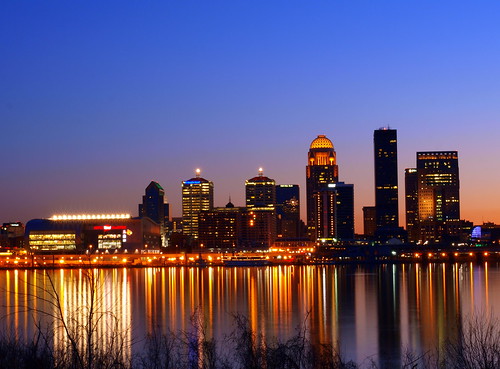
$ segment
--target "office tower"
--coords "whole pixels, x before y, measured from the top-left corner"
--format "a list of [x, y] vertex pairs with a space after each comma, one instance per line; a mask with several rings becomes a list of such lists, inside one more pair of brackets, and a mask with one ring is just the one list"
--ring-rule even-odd
[[372, 237], [375, 235], [376, 227], [376, 210], [375, 206], [366, 206], [362, 208], [363, 212], [364, 235], [368, 237]]
[[405, 171], [405, 202], [406, 224], [406, 229], [408, 233], [408, 239], [413, 242], [417, 242], [419, 238], [418, 219], [418, 183], [417, 168], [406, 168]]
[[196, 239], [198, 238], [199, 213], [203, 210], [209, 210], [213, 208], [213, 183], [201, 177], [200, 176], [200, 170], [196, 169], [196, 177], [190, 179], [182, 183], [182, 207], [183, 229], [183, 233]]
[[317, 239], [322, 238], [333, 238], [337, 240], [350, 240], [354, 239], [354, 186], [351, 184], [346, 184], [341, 181], [336, 183], [328, 184], [327, 187], [320, 189], [313, 194], [317, 210], [315, 216], [316, 231], [315, 235]]
[[382, 128], [374, 131], [374, 151], [375, 193], [376, 223], [377, 227], [396, 228], [399, 226], [398, 212], [398, 184], [397, 151], [397, 133], [396, 129]]
[[440, 241], [456, 238], [460, 233], [460, 213], [459, 190], [459, 178], [458, 155], [458, 151], [450, 151], [448, 152], [417, 152], [418, 200], [418, 219], [420, 232], [419, 239], [424, 242], [427, 241], [442, 242]]
[[145, 195], [143, 195], [142, 204], [139, 204], [139, 218], [148, 217], [159, 225], [162, 244], [163, 246], [167, 246], [167, 238], [169, 219], [169, 205], [165, 196], [164, 190], [158, 182], [152, 181], [147, 187], [145, 191]]
[[263, 175], [263, 169], [259, 167], [259, 172], [258, 176], [257, 176], [245, 181], [246, 203], [246, 208], [269, 208], [274, 209], [276, 202], [276, 194], [275, 181]]
[[338, 182], [338, 167], [336, 163], [336, 154], [332, 142], [324, 135], [320, 135], [312, 141], [308, 154], [308, 164], [306, 168], [306, 195], [307, 217], [307, 223], [309, 236], [314, 239], [316, 235], [316, 202], [314, 197], [314, 193], [322, 189], [327, 188], [327, 185]]
[[242, 234], [241, 230], [242, 224], [242, 208], [235, 207], [230, 201], [225, 207], [217, 207], [210, 210], [201, 210], [199, 218], [199, 246], [203, 248], [233, 248], [240, 247]]
[[300, 202], [299, 185], [284, 184], [286, 185], [276, 185], [276, 204], [277, 226], [277, 238], [295, 238], [300, 237]]

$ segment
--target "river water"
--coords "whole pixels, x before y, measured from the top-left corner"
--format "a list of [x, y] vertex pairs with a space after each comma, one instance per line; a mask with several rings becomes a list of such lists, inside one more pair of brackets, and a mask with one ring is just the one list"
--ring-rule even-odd
[[[267, 338], [278, 338], [284, 340], [304, 328], [308, 338], [314, 343], [335, 343], [346, 358], [362, 363], [372, 360], [376, 363], [390, 363], [397, 365], [407, 349], [415, 353], [438, 349], [449, 339], [456, 337], [462, 325], [473, 315], [495, 314], [500, 306], [500, 264], [482, 263], [375, 265], [369, 266], [335, 265], [246, 267], [182, 267], [79, 270], [74, 269], [46, 271], [38, 270], [0, 270], [0, 292], [1, 326], [8, 334], [21, 337], [31, 336], [36, 330], [36, 325], [46, 326], [51, 320], [83, 321], [89, 313], [89, 302], [93, 302], [94, 312], [104, 316], [95, 325], [106, 341], [106, 333], [115, 328], [129, 342], [139, 342], [149, 332], [171, 330], [176, 332], [192, 330], [192, 316], [199, 317], [205, 326], [207, 335], [220, 339], [234, 330], [234, 314], [241, 314], [248, 317], [252, 329]], [[54, 340], [64, 340], [64, 332], [59, 324], [55, 324]]]

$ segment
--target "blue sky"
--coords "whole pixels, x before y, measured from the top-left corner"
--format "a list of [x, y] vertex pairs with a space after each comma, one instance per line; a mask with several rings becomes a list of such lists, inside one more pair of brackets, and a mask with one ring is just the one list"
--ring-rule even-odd
[[[362, 232], [361, 207], [374, 204], [372, 130], [388, 125], [398, 130], [400, 179], [402, 189], [404, 168], [415, 165], [415, 151], [458, 150], [460, 156], [462, 217], [478, 223], [489, 220], [500, 222], [500, 197], [497, 190], [500, 177], [500, 103], [500, 2], [423, 1], [230, 1], [105, 2], [85, 1], [6, 1], [0, 4], [0, 84], [1, 160], [0, 222], [51, 216], [55, 213], [137, 211], [137, 204], [150, 180], [157, 180], [165, 189], [175, 217], [180, 215], [180, 182], [194, 176], [194, 168], [201, 167], [203, 176], [215, 182], [215, 205], [224, 206], [230, 194], [235, 205], [244, 205], [244, 180], [254, 176], [259, 166], [279, 183], [297, 183], [305, 191], [305, 168], [309, 143], [319, 134], [325, 134], [335, 143], [341, 180], [355, 185], [357, 232]], [[404, 211], [403, 194], [400, 190], [400, 213]]]

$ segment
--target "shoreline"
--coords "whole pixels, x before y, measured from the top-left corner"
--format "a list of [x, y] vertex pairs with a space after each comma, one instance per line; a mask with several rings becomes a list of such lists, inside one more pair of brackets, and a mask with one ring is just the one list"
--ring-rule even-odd
[[232, 262], [228, 259], [223, 259], [223, 254], [208, 253], [204, 254], [197, 253], [189, 254], [111, 254], [95, 255], [67, 254], [16, 256], [0, 255], [0, 270], [47, 270], [70, 269], [89, 269], [146, 268], [153, 267], [157, 268], [182, 267], [196, 268], [219, 267], [231, 268], [250, 267], [261, 267], [319, 265], [373, 265], [394, 264], [398, 265], [405, 264], [437, 264], [500, 262], [500, 251], [490, 251], [478, 250], [474, 252], [466, 250], [461, 252], [403, 253], [395, 255], [385, 256], [350, 257], [330, 254], [312, 255], [307, 259], [301, 258], [270, 256], [262, 257], [258, 260], [241, 260], [237, 262]]

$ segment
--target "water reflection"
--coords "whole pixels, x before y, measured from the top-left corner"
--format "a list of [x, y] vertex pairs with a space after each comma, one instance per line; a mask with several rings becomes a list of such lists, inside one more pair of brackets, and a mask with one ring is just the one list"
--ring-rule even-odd
[[482, 264], [420, 264], [365, 266], [286, 266], [243, 268], [194, 268], [190, 267], [130, 269], [32, 271], [0, 270], [0, 284], [4, 290], [0, 295], [3, 329], [20, 337], [30, 337], [35, 331], [35, 323], [53, 324], [55, 344], [64, 344], [67, 336], [61, 324], [61, 318], [81, 328], [85, 326], [91, 308], [102, 319], [95, 321], [93, 326], [101, 342], [110, 342], [117, 331], [126, 342], [142, 339], [147, 332], [168, 330], [188, 332], [192, 330], [192, 318], [195, 314], [203, 322], [207, 336], [221, 338], [233, 330], [233, 316], [238, 313], [247, 316], [253, 330], [261, 332], [264, 337], [285, 339], [297, 333], [297, 329], [306, 330], [307, 337], [314, 343], [334, 343], [349, 358], [359, 363], [372, 359], [382, 367], [393, 367], [401, 364], [401, 358], [407, 349], [417, 354], [436, 349], [442, 351], [444, 343], [457, 337], [464, 321], [470, 314], [492, 310], [498, 303], [498, 298], [489, 291], [500, 288], [500, 268], [499, 264], [486, 263]]

